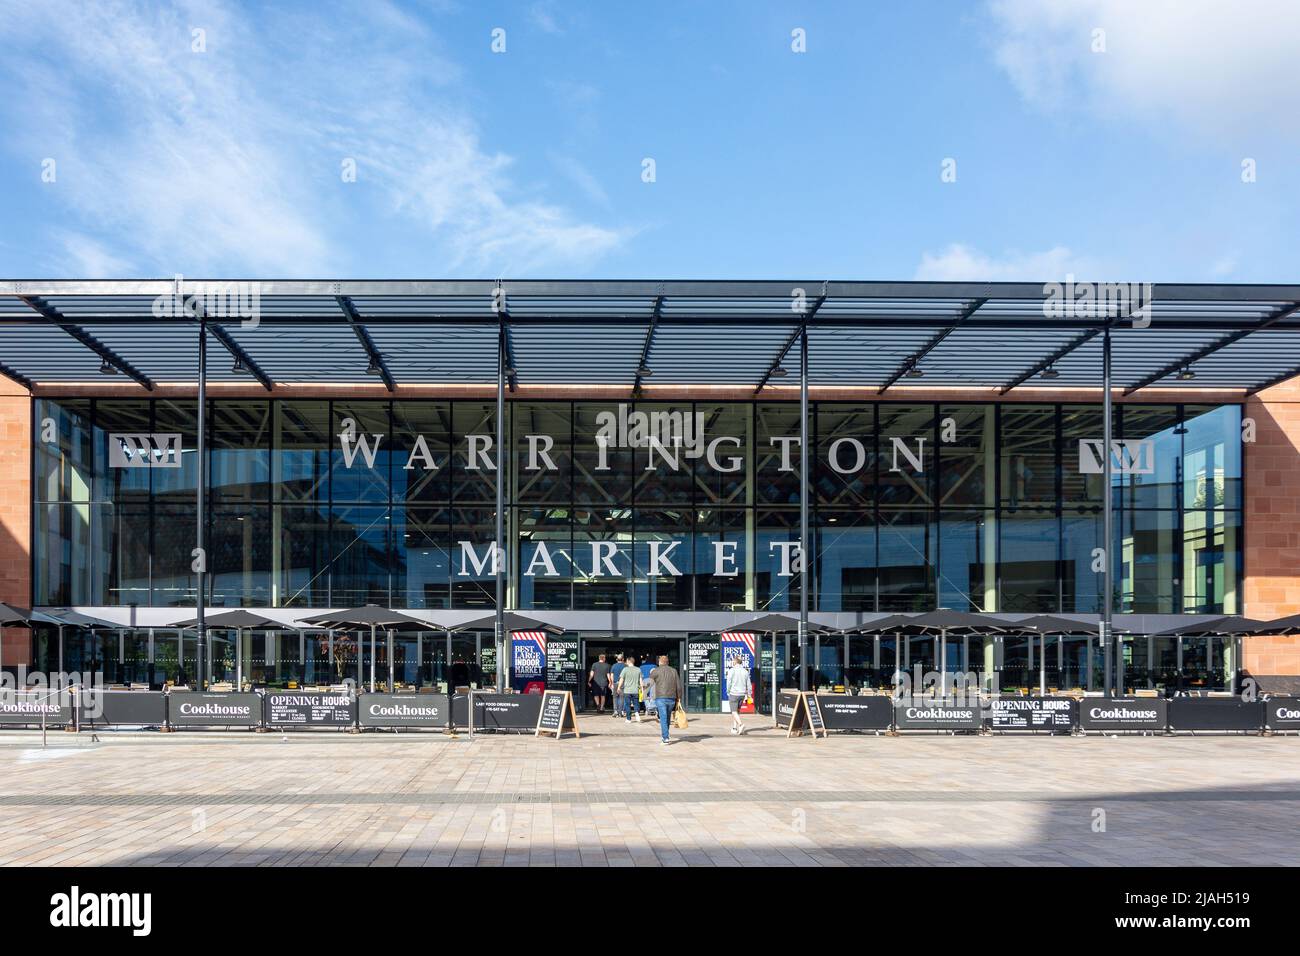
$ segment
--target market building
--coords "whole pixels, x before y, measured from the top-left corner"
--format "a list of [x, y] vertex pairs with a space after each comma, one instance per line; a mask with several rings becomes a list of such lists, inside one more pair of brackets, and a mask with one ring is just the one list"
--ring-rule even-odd
[[[102, 672], [111, 684], [209, 680], [272, 687], [323, 684], [374, 671], [388, 690], [520, 682], [498, 662], [545, 670], [548, 641], [585, 669], [601, 653], [667, 654], [687, 672], [691, 708], [719, 708], [720, 632], [772, 612], [807, 621], [807, 630], [748, 636], [757, 666], [780, 686], [886, 687], [896, 671], [942, 667], [1008, 686], [1035, 683], [1044, 664], [1059, 688], [1233, 688], [1243, 675], [1265, 680], [1300, 676], [1300, 643], [1290, 637], [1162, 638], [1179, 623], [1234, 613], [1267, 620], [1300, 610], [1300, 285], [1091, 286], [1024, 283], [808, 282], [0, 281], [0, 601], [43, 611], [62, 624], [4, 629], [2, 667]], [[878, 617], [943, 608], [1015, 617], [1051, 613], [1102, 625], [1100, 634], [1063, 635], [1044, 651], [1028, 634], [940, 641], [853, 633]], [[429, 629], [383, 628], [380, 640], [305, 626], [305, 617], [371, 603], [431, 624]], [[257, 611], [282, 630], [178, 629], [178, 621], [238, 608]], [[548, 629], [461, 629], [502, 609]]]

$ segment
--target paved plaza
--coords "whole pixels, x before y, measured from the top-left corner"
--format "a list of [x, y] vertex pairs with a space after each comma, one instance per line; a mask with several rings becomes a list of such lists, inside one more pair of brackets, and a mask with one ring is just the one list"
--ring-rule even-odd
[[44, 751], [38, 734], [8, 731], [0, 736], [0, 865], [609, 865], [1144, 865], [1295, 864], [1300, 856], [1300, 737], [990, 737], [837, 735], [825, 740], [789, 739], [767, 726], [737, 739], [726, 732], [728, 717], [698, 717], [665, 748], [652, 725], [584, 715], [582, 740], [493, 735], [290, 733], [148, 733], [52, 734]]

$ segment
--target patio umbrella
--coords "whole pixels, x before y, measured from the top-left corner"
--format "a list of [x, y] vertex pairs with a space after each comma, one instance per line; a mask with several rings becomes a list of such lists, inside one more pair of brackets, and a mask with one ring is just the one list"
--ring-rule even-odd
[[[1189, 637], [1198, 638], [1233, 637], [1233, 648], [1240, 661], [1238, 638], [1246, 634], [1289, 633], [1283, 621], [1265, 622], [1246, 618], [1239, 615], [1229, 615], [1190, 622], [1152, 635], [1154, 637], [1171, 637], [1176, 639], [1181, 657], [1183, 639]], [[1184, 688], [1185, 676], [1180, 666], [1178, 670], [1178, 686], [1180, 693]], [[1235, 693], [1237, 679], [1235, 671], [1240, 667], [1234, 669], [1232, 688]]]
[[58, 640], [58, 659], [59, 671], [63, 672], [64, 629], [67, 625], [93, 631], [102, 630], [120, 630], [122, 625], [65, 608], [55, 608], [42, 611], [36, 610], [29, 613], [28, 623], [49, 623], [57, 626]]
[[[236, 688], [242, 691], [243, 681], [242, 632], [246, 630], [282, 631], [297, 630], [297, 626], [282, 623], [243, 609], [232, 609], [205, 616], [205, 628], [227, 629], [236, 631]], [[170, 626], [187, 629], [197, 626], [197, 618], [192, 618], [177, 622]]]
[[949, 633], [961, 636], [985, 635], [1005, 632], [1014, 628], [1014, 623], [988, 614], [959, 611], [944, 608], [908, 617], [902, 615], [878, 622], [875, 627], [885, 626], [887, 630], [902, 634], [917, 635], [928, 635], [937, 634], [939, 638], [940, 688], [946, 688], [946, 644]]
[[[758, 633], [773, 636], [777, 634], [794, 633], [799, 632], [800, 620], [792, 616], [777, 614], [767, 614], [721, 630], [719, 634], [740, 633]], [[774, 720], [776, 715], [777, 659], [774, 643], [772, 658], [772, 709]], [[834, 629], [808, 622], [807, 633], [828, 633]]]
[[[370, 692], [375, 691], [375, 633], [377, 627], [413, 627], [432, 630], [440, 629], [437, 625], [415, 618], [392, 609], [371, 604], [363, 606], [320, 614], [301, 619], [306, 623], [344, 629], [370, 629], [371, 645]], [[358, 687], [362, 682], [362, 655], [358, 652]], [[393, 661], [389, 654], [389, 686], [391, 691], [393, 679]]]
[[1256, 628], [1242, 631], [1246, 635], [1273, 636], [1289, 636], [1300, 632], [1300, 614], [1296, 614], [1266, 622], [1252, 621], [1243, 617], [1242, 621], [1251, 625], [1260, 625]]
[[898, 639], [906, 627], [910, 625], [915, 616], [904, 614], [894, 614], [844, 630], [845, 634], [872, 635], [873, 639], [873, 658], [878, 659], [878, 645], [882, 634], [893, 633], [896, 641], [894, 660], [895, 664], [893, 684], [898, 687], [900, 670], [898, 647]]
[[[565, 633], [565, 629], [557, 625], [542, 622], [511, 612], [505, 612], [502, 617], [503, 631], [534, 630], [539, 630], [556, 635]], [[461, 631], [480, 631], [495, 630], [496, 622], [496, 615], [491, 615], [449, 628], [452, 632]]]
[[[800, 620], [792, 616], [777, 614], [767, 614], [722, 630], [718, 633], [751, 632], [770, 634], [783, 633], [798, 633]], [[808, 633], [827, 633], [834, 629], [810, 622], [807, 626]]]
[[3, 627], [7, 625], [24, 624], [29, 624], [30, 610], [19, 608], [0, 602], [0, 665], [2, 665], [3, 639]]
[[[1246, 618], [1238, 615], [1227, 616], [1192, 622], [1160, 632], [1153, 636], [1196, 637], [1233, 636], [1253, 634], [1287, 633], [1286, 618], [1268, 622]], [[1281, 630], [1273, 630], [1281, 626]]]
[[[510, 689], [512, 676], [510, 668], [510, 647], [506, 645], [510, 640], [509, 636], [518, 631], [542, 631], [554, 635], [565, 634], [565, 629], [557, 625], [549, 624], [508, 611], [502, 614], [502, 646], [497, 648], [498, 660], [497, 670], [501, 678], [500, 686]], [[495, 634], [497, 616], [493, 614], [450, 628], [451, 632], [466, 631], [491, 631]]]
[[1059, 635], [1076, 634], [1085, 634], [1094, 635], [1099, 633], [1099, 625], [1088, 622], [1083, 622], [1051, 615], [1040, 615], [1015, 622], [1014, 627], [1038, 633], [1040, 637], [1039, 669], [1040, 673], [1040, 696], [1045, 696], [1046, 690], [1045, 668], [1046, 648], [1046, 635], [1051, 634]]

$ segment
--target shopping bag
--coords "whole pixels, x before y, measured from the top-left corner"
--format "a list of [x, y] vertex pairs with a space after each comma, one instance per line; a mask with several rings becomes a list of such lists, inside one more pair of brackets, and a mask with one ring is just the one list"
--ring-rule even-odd
[[674, 726], [678, 729], [686, 729], [689, 723], [687, 714], [679, 702], [676, 706], [673, 717]]

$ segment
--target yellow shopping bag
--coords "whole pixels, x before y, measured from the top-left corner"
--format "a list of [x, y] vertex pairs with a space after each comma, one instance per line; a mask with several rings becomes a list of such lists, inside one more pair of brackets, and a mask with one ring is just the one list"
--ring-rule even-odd
[[673, 716], [673, 720], [674, 726], [678, 729], [686, 729], [689, 723], [687, 715], [684, 709], [678, 701]]

